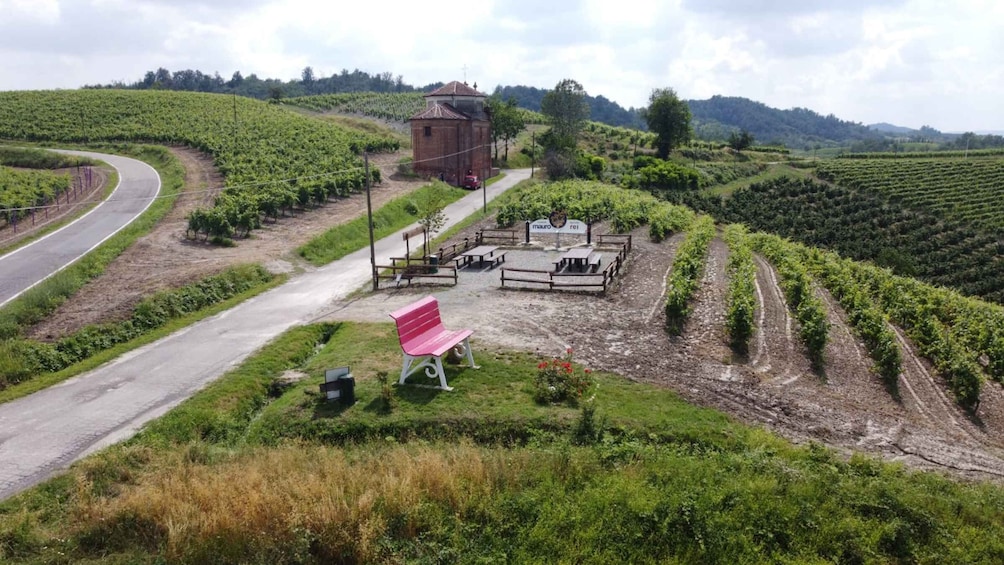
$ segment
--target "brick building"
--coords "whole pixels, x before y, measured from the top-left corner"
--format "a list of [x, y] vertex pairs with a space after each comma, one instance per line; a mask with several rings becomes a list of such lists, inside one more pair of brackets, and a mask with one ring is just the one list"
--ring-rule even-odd
[[426, 108], [410, 118], [412, 135], [413, 157], [413, 168], [416, 173], [430, 177], [440, 177], [452, 184], [459, 184], [468, 170], [482, 177], [489, 176], [491, 169], [490, 139], [491, 120], [485, 104], [486, 96], [464, 83], [454, 81], [426, 95]]

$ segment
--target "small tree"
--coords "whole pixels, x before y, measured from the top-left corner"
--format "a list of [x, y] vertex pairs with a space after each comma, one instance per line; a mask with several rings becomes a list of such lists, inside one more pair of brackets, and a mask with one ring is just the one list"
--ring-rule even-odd
[[660, 159], [666, 159], [672, 149], [689, 141], [692, 133], [690, 122], [692, 117], [689, 108], [686, 103], [678, 98], [674, 90], [670, 88], [654, 89], [651, 94], [649, 107], [642, 111], [643, 116], [650, 130], [657, 134], [653, 144]]
[[438, 233], [445, 225], [447, 219], [444, 210], [447, 203], [446, 184], [435, 182], [425, 190], [421, 191], [419, 198], [413, 203], [419, 217], [418, 222], [424, 229], [425, 236], [423, 244], [424, 255], [429, 256], [428, 242], [430, 234]]
[[754, 136], [745, 130], [741, 130], [741, 132], [732, 132], [729, 137], [728, 144], [732, 149], [738, 153], [753, 146], [754, 140]]
[[508, 146], [526, 126], [523, 114], [517, 106], [517, 101], [513, 96], [503, 102], [500, 95], [494, 94], [488, 100], [492, 128], [491, 129], [492, 140], [495, 146], [494, 159], [498, 162], [498, 144], [501, 140], [504, 144], [504, 152], [503, 161], [507, 161], [508, 155]]

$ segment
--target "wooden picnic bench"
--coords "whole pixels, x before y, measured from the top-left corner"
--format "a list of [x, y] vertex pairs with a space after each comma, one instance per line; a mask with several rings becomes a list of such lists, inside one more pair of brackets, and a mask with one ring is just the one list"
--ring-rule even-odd
[[454, 258], [458, 268], [469, 266], [476, 259], [481, 268], [487, 263], [491, 269], [495, 267], [505, 260], [506, 251], [498, 251], [498, 246], [481, 245], [463, 252]]
[[399, 337], [399, 341], [404, 354], [402, 370], [398, 383], [403, 385], [407, 377], [424, 367], [428, 378], [439, 378], [440, 389], [448, 391], [453, 390], [447, 384], [442, 362], [442, 357], [454, 349], [458, 355], [465, 355], [470, 367], [476, 368], [468, 338], [474, 333], [471, 329], [449, 330], [442, 325], [438, 302], [434, 297], [429, 296], [389, 314], [396, 322]]
[[601, 253], [593, 253], [589, 255], [587, 260], [588, 266], [588, 270], [591, 272], [596, 272], [599, 268], [601, 264]]

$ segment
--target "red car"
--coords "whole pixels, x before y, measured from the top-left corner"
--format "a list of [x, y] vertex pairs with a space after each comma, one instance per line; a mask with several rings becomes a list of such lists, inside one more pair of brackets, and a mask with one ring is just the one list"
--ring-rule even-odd
[[475, 190], [481, 188], [482, 186], [481, 180], [479, 178], [476, 174], [469, 174], [464, 176], [461, 187], [465, 189]]

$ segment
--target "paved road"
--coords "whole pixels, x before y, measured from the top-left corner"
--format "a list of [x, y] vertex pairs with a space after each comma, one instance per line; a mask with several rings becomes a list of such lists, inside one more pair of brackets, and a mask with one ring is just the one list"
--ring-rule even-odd
[[152, 203], [161, 186], [160, 177], [152, 167], [138, 160], [118, 156], [78, 151], [61, 151], [69, 154], [85, 156], [104, 161], [117, 169], [120, 182], [109, 198], [75, 221], [43, 237], [0, 258], [0, 307], [37, 284], [66, 267], [109, 238], [134, 220]]
[[[280, 333], [297, 324], [309, 322], [328, 305], [370, 282], [370, 260], [368, 247], [316, 271], [296, 277], [284, 285], [245, 302], [236, 307], [127, 354], [98, 369], [13, 402], [0, 405], [0, 499], [4, 499], [51, 476], [82, 456], [133, 435], [143, 423], [158, 417], [238, 363]], [[446, 208], [447, 228], [481, 208], [483, 199], [480, 189]], [[376, 243], [377, 264], [386, 264], [392, 256], [402, 256], [406, 250], [400, 231]], [[489, 200], [529, 176], [529, 170], [516, 170], [486, 189]]]

